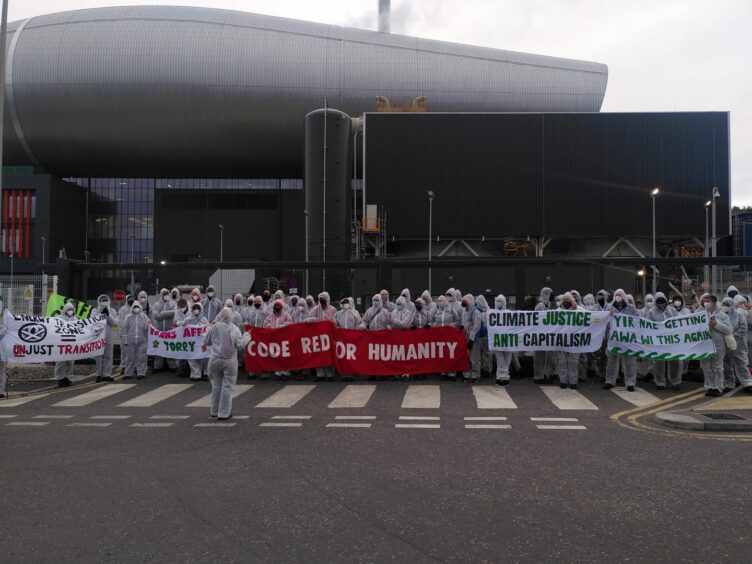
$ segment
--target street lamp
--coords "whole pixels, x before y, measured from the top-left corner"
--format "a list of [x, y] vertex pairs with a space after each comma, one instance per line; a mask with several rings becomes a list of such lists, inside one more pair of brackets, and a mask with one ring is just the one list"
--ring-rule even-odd
[[[660, 192], [659, 187], [655, 187], [650, 193], [652, 200], [652, 255], [655, 259], [657, 255], [656, 250], [656, 199]], [[656, 293], [657, 285], [657, 270], [654, 264], [652, 267], [653, 274], [652, 289], [654, 295]]]
[[219, 269], [220, 279], [220, 293], [219, 291], [220, 300], [222, 300], [223, 292], [223, 274], [222, 270], [223, 260], [223, 236], [224, 228], [222, 224], [218, 225], [220, 232], [220, 265]]
[[[711, 200], [712, 204], [712, 254], [714, 259], [717, 255], [716, 219], [716, 199], [721, 197], [717, 188], [714, 185]], [[712, 264], [712, 276], [711, 291], [717, 291], [716, 285], [717, 283], [717, 272], [716, 265]]]
[[[134, 242], [135, 234], [131, 232], [130, 236], [131, 250], [131, 264], [134, 264], [135, 260], [134, 259]], [[134, 272], [133, 267], [131, 270], [131, 276], [130, 293], [135, 293]]]
[[432, 293], [432, 269], [430, 264], [432, 257], [432, 204], [434, 196], [434, 192], [429, 190], [427, 193], [429, 202], [429, 222], [428, 245], [428, 259], [429, 263], [428, 276], [428, 290], [430, 296]]
[[44, 265], [46, 261], [45, 256], [47, 255], [45, 254], [46, 248], [46, 238], [42, 236], [41, 238], [42, 246], [41, 260], [42, 266], [42, 274], [44, 274]]
[[642, 294], [643, 306], [645, 302], [646, 290], [646, 272], [644, 268], [642, 268], [637, 271], [637, 276], [641, 278]]
[[[704, 255], [706, 258], [710, 256], [709, 227], [709, 211], [712, 203], [709, 199], [704, 205], [705, 211], [705, 238]], [[707, 285], [709, 282], [709, 267], [707, 263], [704, 266], [704, 281]]]

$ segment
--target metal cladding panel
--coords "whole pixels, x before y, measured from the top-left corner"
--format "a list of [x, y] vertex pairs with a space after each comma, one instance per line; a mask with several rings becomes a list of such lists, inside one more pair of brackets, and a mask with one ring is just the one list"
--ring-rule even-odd
[[366, 114], [366, 186], [368, 203], [383, 206], [387, 213], [387, 236], [401, 238], [427, 238], [429, 226], [428, 189], [434, 192], [434, 235], [440, 235], [442, 239], [458, 237], [502, 237], [511, 233], [533, 236], [543, 231], [543, 156], [541, 150], [543, 139], [542, 116], [534, 114], [444, 114]]
[[444, 238], [513, 237], [537, 236], [556, 237], [649, 237], [652, 233], [651, 189], [659, 185], [661, 192], [656, 202], [657, 237], [704, 237], [705, 216], [704, 205], [717, 185], [721, 195], [717, 214], [719, 235], [730, 235], [728, 113], [615, 114], [366, 114], [366, 186], [368, 203], [383, 205], [387, 213], [389, 238], [426, 238], [428, 231], [428, 190], [434, 190], [434, 234]]
[[[166, 6], [140, 6], [83, 10], [43, 16], [10, 25], [7, 40], [17, 42], [9, 56], [10, 74], [5, 134], [7, 164], [37, 164], [58, 175], [109, 176], [189, 176], [293, 177], [303, 175], [303, 116], [322, 106], [324, 100], [352, 116], [375, 108], [375, 96], [402, 97], [426, 95], [433, 111], [598, 111], [602, 102], [607, 80], [607, 68], [601, 64], [448, 43], [234, 11]], [[23, 149], [19, 135], [25, 140], [29, 151]]]

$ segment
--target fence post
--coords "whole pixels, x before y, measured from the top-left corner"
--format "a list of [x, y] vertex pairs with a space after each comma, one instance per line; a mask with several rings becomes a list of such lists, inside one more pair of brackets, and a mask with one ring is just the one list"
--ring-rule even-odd
[[42, 275], [41, 294], [42, 292], [41, 301], [41, 307], [40, 316], [46, 316], [47, 306], [47, 299], [48, 291], [47, 293], [48, 283], [48, 275], [43, 273]]

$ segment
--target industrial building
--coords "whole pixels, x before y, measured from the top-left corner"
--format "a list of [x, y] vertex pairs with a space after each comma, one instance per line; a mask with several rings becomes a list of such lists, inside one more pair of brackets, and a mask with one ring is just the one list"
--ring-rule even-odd
[[[704, 203], [717, 188], [718, 237], [730, 235], [729, 118], [727, 113], [600, 114], [609, 72], [604, 64], [477, 47], [225, 10], [160, 6], [137, 6], [61, 12], [9, 24], [6, 40], [6, 100], [4, 116], [3, 257], [13, 256], [15, 273], [64, 270], [72, 290], [88, 297], [127, 286], [133, 269], [137, 285], [153, 292], [153, 286], [204, 282], [222, 264], [258, 265], [256, 280], [273, 279], [282, 286], [317, 292], [324, 283], [332, 292], [366, 296], [381, 286], [425, 288], [425, 275], [416, 269], [382, 268], [380, 261], [393, 258], [456, 257], [560, 256], [564, 257], [649, 256], [651, 240], [651, 189], [661, 186], [656, 208], [659, 253], [703, 254]], [[505, 268], [436, 266], [432, 275], [437, 291], [451, 285], [476, 292], [492, 290], [523, 297], [546, 282], [564, 287], [635, 286], [635, 273], [620, 269], [594, 269], [584, 266]], [[358, 261], [358, 268], [303, 269], [299, 262]], [[77, 261], [102, 267], [80, 271]]]

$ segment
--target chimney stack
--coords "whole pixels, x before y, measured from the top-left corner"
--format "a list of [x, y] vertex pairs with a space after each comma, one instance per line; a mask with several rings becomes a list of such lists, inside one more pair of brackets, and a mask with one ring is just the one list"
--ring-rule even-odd
[[378, 31], [385, 33], [390, 33], [390, 0], [379, 0], [378, 5]]

